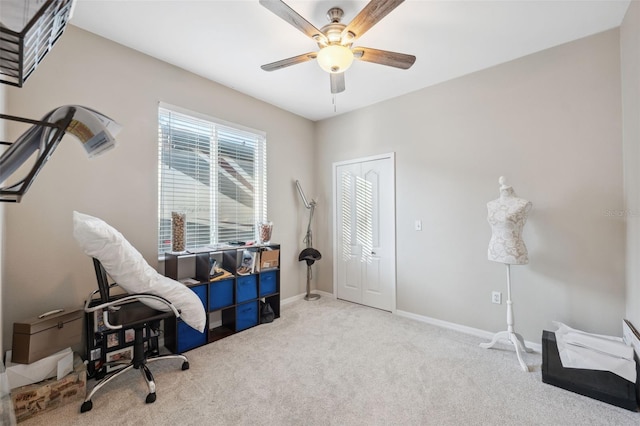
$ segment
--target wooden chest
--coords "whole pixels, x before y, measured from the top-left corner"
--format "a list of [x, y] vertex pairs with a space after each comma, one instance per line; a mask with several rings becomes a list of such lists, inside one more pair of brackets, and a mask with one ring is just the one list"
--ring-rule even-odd
[[83, 310], [73, 307], [53, 311], [19, 322], [14, 323], [13, 328], [12, 353], [12, 362], [23, 364], [28, 364], [46, 357], [68, 347], [79, 344], [82, 338]]

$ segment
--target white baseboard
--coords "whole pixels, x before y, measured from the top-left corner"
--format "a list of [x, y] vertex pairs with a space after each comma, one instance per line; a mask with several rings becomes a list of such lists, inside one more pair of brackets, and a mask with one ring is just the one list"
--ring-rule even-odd
[[[396, 310], [394, 314], [404, 317], [445, 328], [476, 336], [490, 341], [493, 337], [495, 333], [450, 322], [445, 321], [400, 310]], [[283, 305], [289, 304], [301, 299], [307, 294], [303, 293], [280, 301], [282, 306]], [[542, 349], [542, 344], [528, 341], [525, 341], [526, 345], [537, 353], [541, 353]], [[324, 297], [331, 298], [335, 298], [333, 293], [330, 293], [318, 290], [312, 291]]]
[[[441, 320], [408, 312], [406, 311], [396, 310], [397, 315], [430, 324], [476, 336], [490, 341], [493, 337], [495, 333], [462, 325]], [[527, 347], [532, 348], [536, 353], [541, 353], [542, 349], [542, 344], [528, 341], [525, 341]]]

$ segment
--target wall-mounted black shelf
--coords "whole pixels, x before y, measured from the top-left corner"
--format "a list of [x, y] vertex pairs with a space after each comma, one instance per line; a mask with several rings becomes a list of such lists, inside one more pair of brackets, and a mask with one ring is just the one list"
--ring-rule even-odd
[[[37, 67], [61, 36], [71, 15], [74, 0], [47, 0], [46, 2], [20, 31], [14, 31], [4, 25], [0, 25], [0, 82], [18, 87], [22, 87], [26, 80], [30, 77]], [[12, 12], [21, 12], [28, 7], [26, 3], [23, 9], [18, 10], [9, 10], [9, 4], [2, 7], [8, 9], [3, 12], [8, 16]]]

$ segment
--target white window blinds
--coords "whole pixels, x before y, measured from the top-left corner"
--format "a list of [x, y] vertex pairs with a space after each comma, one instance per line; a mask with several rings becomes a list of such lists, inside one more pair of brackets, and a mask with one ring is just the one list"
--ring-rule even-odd
[[263, 134], [224, 123], [193, 113], [189, 114], [162, 104], [159, 108], [159, 158], [158, 249], [160, 255], [171, 250], [171, 212], [186, 213], [186, 249], [233, 241], [250, 241], [256, 239], [257, 223], [266, 219], [266, 138]]

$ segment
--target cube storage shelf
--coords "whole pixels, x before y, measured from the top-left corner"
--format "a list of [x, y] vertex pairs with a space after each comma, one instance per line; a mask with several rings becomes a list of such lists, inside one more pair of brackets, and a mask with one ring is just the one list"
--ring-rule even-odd
[[[187, 286], [198, 295], [207, 313], [207, 326], [205, 332], [201, 333], [184, 323], [181, 319], [173, 320], [165, 320], [165, 334], [164, 339], [165, 347], [175, 353], [181, 353], [220, 339], [260, 324], [260, 301], [268, 302], [275, 314], [275, 318], [280, 318], [280, 271], [278, 266], [260, 270], [260, 253], [268, 252], [272, 255], [277, 250], [277, 261], [274, 265], [279, 265], [279, 245], [268, 245], [266, 246], [249, 246], [196, 253], [165, 253], [165, 275], [176, 280], [186, 277], [179, 273], [185, 262], [195, 262], [195, 280], [200, 283]], [[247, 250], [253, 254], [254, 272], [246, 275], [238, 275], [238, 270], [243, 264], [243, 255]], [[231, 274], [210, 280], [211, 267], [215, 260], [216, 265]], [[220, 313], [220, 324], [210, 325], [209, 313]], [[270, 260], [270, 266], [275, 263]]]

